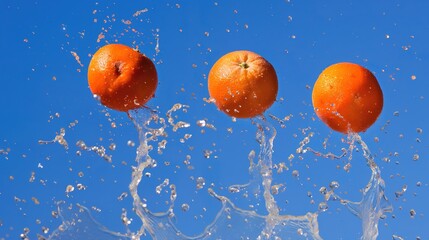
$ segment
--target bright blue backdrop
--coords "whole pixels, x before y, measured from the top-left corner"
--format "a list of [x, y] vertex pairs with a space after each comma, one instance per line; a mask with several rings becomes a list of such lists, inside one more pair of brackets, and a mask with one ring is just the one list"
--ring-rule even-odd
[[[90, 208], [95, 219], [113, 230], [124, 232], [120, 218], [123, 207], [133, 219], [132, 230], [139, 228], [139, 221], [132, 213], [130, 195], [120, 202], [117, 198], [127, 190], [136, 149], [126, 143], [130, 140], [138, 144], [137, 133], [126, 114], [103, 108], [92, 96], [87, 86], [86, 69], [92, 53], [105, 44], [116, 42], [137, 47], [155, 61], [159, 76], [159, 86], [155, 98], [148, 104], [163, 116], [176, 102], [190, 106], [187, 112], [177, 111], [177, 119], [190, 122], [193, 126], [169, 134], [167, 146], [163, 154], [151, 153], [161, 166], [151, 171], [152, 177], [142, 184], [141, 193], [156, 211], [166, 210], [167, 192], [157, 196], [153, 188], [167, 178], [178, 186], [177, 225], [183, 232], [191, 235], [199, 233], [212, 219], [220, 204], [206, 193], [210, 185], [220, 194], [229, 195], [241, 208], [248, 208], [249, 202], [238, 195], [231, 195], [227, 190], [228, 185], [248, 182], [248, 152], [258, 147], [254, 139], [256, 128], [249, 120], [233, 121], [204, 100], [208, 95], [206, 77], [211, 66], [221, 55], [234, 50], [245, 49], [260, 53], [273, 64], [279, 77], [278, 101], [266, 112], [281, 118], [292, 115], [284, 128], [270, 118], [278, 132], [274, 147], [274, 163], [286, 162], [291, 170], [275, 176], [275, 182], [286, 184], [286, 190], [277, 196], [282, 213], [302, 215], [309, 211], [314, 212], [322, 198], [317, 190], [335, 180], [341, 184], [338, 194], [355, 201], [360, 200], [360, 191], [369, 180], [370, 172], [359, 152], [354, 154], [351, 172], [347, 174], [342, 168], [348, 159], [330, 160], [307, 154], [300, 157], [295, 153], [299, 143], [310, 131], [316, 133], [309, 144], [313, 149], [340, 154], [340, 149], [348, 145], [341, 141], [346, 136], [331, 131], [316, 118], [311, 105], [311, 89], [318, 75], [325, 67], [337, 62], [348, 61], [360, 64], [374, 72], [384, 92], [385, 105], [379, 120], [362, 136], [375, 156], [386, 183], [386, 194], [395, 210], [379, 224], [380, 239], [390, 239], [394, 235], [409, 239], [429, 239], [428, 174], [428, 110], [429, 18], [427, 14], [429, 2], [421, 1], [142, 1], [110, 2], [72, 1], [66, 2], [3, 0], [0, 4], [0, 33], [1, 72], [0, 103], [0, 239], [17, 239], [27, 226], [33, 239], [43, 226], [55, 229], [61, 222], [51, 216], [57, 201], [64, 200], [68, 203], [79, 203]], [[338, 203], [332, 202], [328, 211], [319, 216], [320, 234], [325, 239], [359, 239], [361, 222]], [[92, 152], [83, 152], [79, 157], [75, 143], [80, 139], [89, 145], [104, 146], [114, 160], [109, 164]], [[38, 140], [52, 140], [61, 128], [65, 129], [69, 150], [58, 144], [40, 145]], [[67, 185], [75, 186], [80, 183], [86, 186], [86, 190], [76, 190], [67, 197], [65, 191]], [[215, 125], [216, 130], [198, 127], [195, 123], [202, 118]], [[196, 177], [204, 177], [207, 185], [201, 190], [195, 190]], [[190, 155], [194, 169], [189, 170], [182, 162]], [[184, 202], [190, 205], [190, 211], [184, 212], [179, 209]], [[193, 136], [184, 143], [179, 142], [186, 132]], [[404, 187], [408, 190], [399, 198], [394, 194]], [[203, 155], [205, 149], [213, 152], [207, 160]], [[299, 170], [300, 177], [292, 177], [292, 170]], [[323, 149], [322, 142], [328, 138], [328, 147]], [[112, 143], [116, 144], [116, 150], [108, 149]], [[138, 10], [145, 10], [138, 16], [133, 16]], [[412, 209], [417, 213], [414, 217], [409, 216]], [[296, 157], [289, 162], [288, 158], [292, 153]]]

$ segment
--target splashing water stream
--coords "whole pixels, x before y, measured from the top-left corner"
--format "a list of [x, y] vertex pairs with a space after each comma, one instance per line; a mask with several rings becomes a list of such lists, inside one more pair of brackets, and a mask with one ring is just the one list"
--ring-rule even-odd
[[[69, 239], [81, 239], [95, 236], [105, 239], [139, 239], [143, 236], [149, 235], [154, 239], [175, 239], [179, 240], [198, 239], [305, 239], [321, 239], [317, 218], [321, 211], [300, 216], [281, 215], [274, 197], [271, 192], [273, 166], [272, 162], [273, 144], [276, 134], [276, 129], [262, 117], [254, 119], [253, 124], [257, 126], [256, 138], [260, 147], [257, 164], [253, 163], [253, 155], [249, 156], [250, 162], [249, 172], [251, 180], [248, 184], [230, 186], [230, 192], [236, 192], [251, 188], [256, 193], [262, 188], [267, 215], [261, 215], [256, 212], [237, 208], [231, 200], [224, 196], [219, 195], [210, 187], [207, 192], [222, 203], [221, 207], [214, 220], [205, 229], [202, 233], [196, 236], [186, 236], [176, 227], [172, 220], [174, 216], [173, 207], [177, 195], [174, 183], [170, 185], [170, 206], [166, 212], [152, 213], [138, 193], [138, 187], [141, 181], [145, 170], [156, 167], [156, 161], [151, 158], [149, 153], [152, 149], [150, 142], [166, 135], [165, 129], [169, 126], [164, 119], [159, 117], [148, 109], [142, 109], [137, 111], [130, 111], [128, 115], [135, 125], [139, 135], [140, 145], [138, 146], [135, 160], [137, 165], [133, 167], [132, 178], [128, 188], [133, 199], [133, 208], [136, 214], [141, 219], [142, 224], [137, 232], [118, 233], [110, 231], [96, 222], [91, 216], [87, 209], [79, 205], [75, 207], [60, 205], [59, 210], [63, 223], [48, 239], [52, 240]], [[378, 221], [387, 212], [392, 210], [384, 194], [384, 182], [380, 175], [380, 171], [373, 158], [368, 148], [359, 135], [355, 134], [351, 137], [361, 146], [363, 153], [372, 172], [371, 178], [363, 193], [363, 199], [359, 202], [354, 202], [342, 199], [331, 190], [327, 201], [331, 198], [339, 199], [351, 212], [362, 219], [363, 233], [362, 240], [375, 240], [378, 235]], [[157, 128], [150, 128], [151, 123], [161, 125]], [[169, 119], [168, 123], [172, 124]]]
[[385, 213], [393, 211], [389, 203], [387, 198], [384, 193], [385, 186], [384, 181], [381, 177], [381, 172], [374, 160], [374, 158], [365, 142], [361, 138], [358, 134], [353, 134], [351, 138], [360, 145], [367, 163], [371, 170], [371, 178], [363, 192], [363, 199], [359, 202], [352, 202], [348, 200], [341, 200], [342, 203], [354, 214], [362, 219], [362, 228], [363, 234], [361, 239], [366, 240], [373, 240], [377, 239], [378, 233], [378, 220], [383, 217]]

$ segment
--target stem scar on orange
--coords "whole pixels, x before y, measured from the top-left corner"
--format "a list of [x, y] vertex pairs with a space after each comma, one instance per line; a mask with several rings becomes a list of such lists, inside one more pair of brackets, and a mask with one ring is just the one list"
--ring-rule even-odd
[[110, 44], [100, 48], [93, 56], [88, 67], [88, 81], [91, 92], [99, 97], [102, 104], [110, 108], [120, 111], [126, 111], [138, 108], [143, 106], [154, 96], [158, 82], [156, 69], [151, 60], [136, 50], [124, 45], [118, 44]]
[[318, 117], [333, 130], [344, 133], [354, 132], [355, 133], [365, 131], [376, 121], [382, 110], [383, 106], [383, 94], [379, 84], [375, 76], [367, 69], [357, 64], [351, 63], [343, 62], [341, 63], [333, 64], [322, 71], [314, 85], [312, 95], [313, 106]]
[[215, 103], [218, 108], [229, 116], [239, 118], [250, 118], [261, 114], [273, 104], [276, 98], [278, 89], [278, 82], [275, 70], [269, 62], [261, 56], [251, 51], [234, 51], [223, 56], [214, 64], [209, 73], [208, 80], [208, 89], [210, 97], [215, 100]]

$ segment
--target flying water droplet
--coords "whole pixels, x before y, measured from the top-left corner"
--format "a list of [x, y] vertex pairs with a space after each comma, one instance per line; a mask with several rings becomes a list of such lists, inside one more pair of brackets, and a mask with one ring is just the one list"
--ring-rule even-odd
[[202, 177], [198, 177], [196, 180], [196, 189], [198, 190], [202, 189], [205, 185], [205, 179]]
[[184, 203], [184, 204], [181, 205], [181, 207], [182, 211], [187, 212], [190, 208], [189, 204]]
[[328, 210], [328, 204], [325, 202], [320, 202], [318, 207], [319, 211], [324, 212]]
[[339, 184], [337, 181], [332, 181], [329, 185], [330, 188], [334, 190], [339, 188], [340, 185]]
[[162, 190], [164, 187], [169, 185], [169, 180], [168, 178], [166, 179], [160, 184], [156, 187], [156, 193], [159, 194], [160, 194]]

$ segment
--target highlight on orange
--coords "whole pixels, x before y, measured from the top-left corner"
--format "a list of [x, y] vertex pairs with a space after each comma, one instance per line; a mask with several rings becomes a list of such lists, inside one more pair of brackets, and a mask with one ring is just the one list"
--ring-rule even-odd
[[102, 104], [112, 109], [120, 111], [127, 111], [144, 106], [154, 95], [157, 87], [158, 81], [156, 69], [152, 61], [137, 50], [121, 44], [110, 44], [102, 47], [93, 55], [88, 68], [88, 81], [91, 92], [99, 97]]
[[278, 89], [278, 79], [274, 67], [265, 59], [261, 56], [251, 51], [235, 51], [227, 54], [218, 59], [209, 72], [208, 81], [208, 89], [210, 97], [215, 100], [215, 103], [219, 110], [232, 117], [241, 118], [251, 118], [261, 114], [273, 104], [276, 98]]
[[367, 69], [357, 64], [345, 62], [341, 62], [330, 66], [323, 70], [314, 85], [312, 95], [313, 106], [318, 117], [333, 130], [344, 133], [352, 132], [357, 133], [367, 130], [377, 119], [381, 112], [383, 107], [383, 94], [379, 84], [375, 76]]

